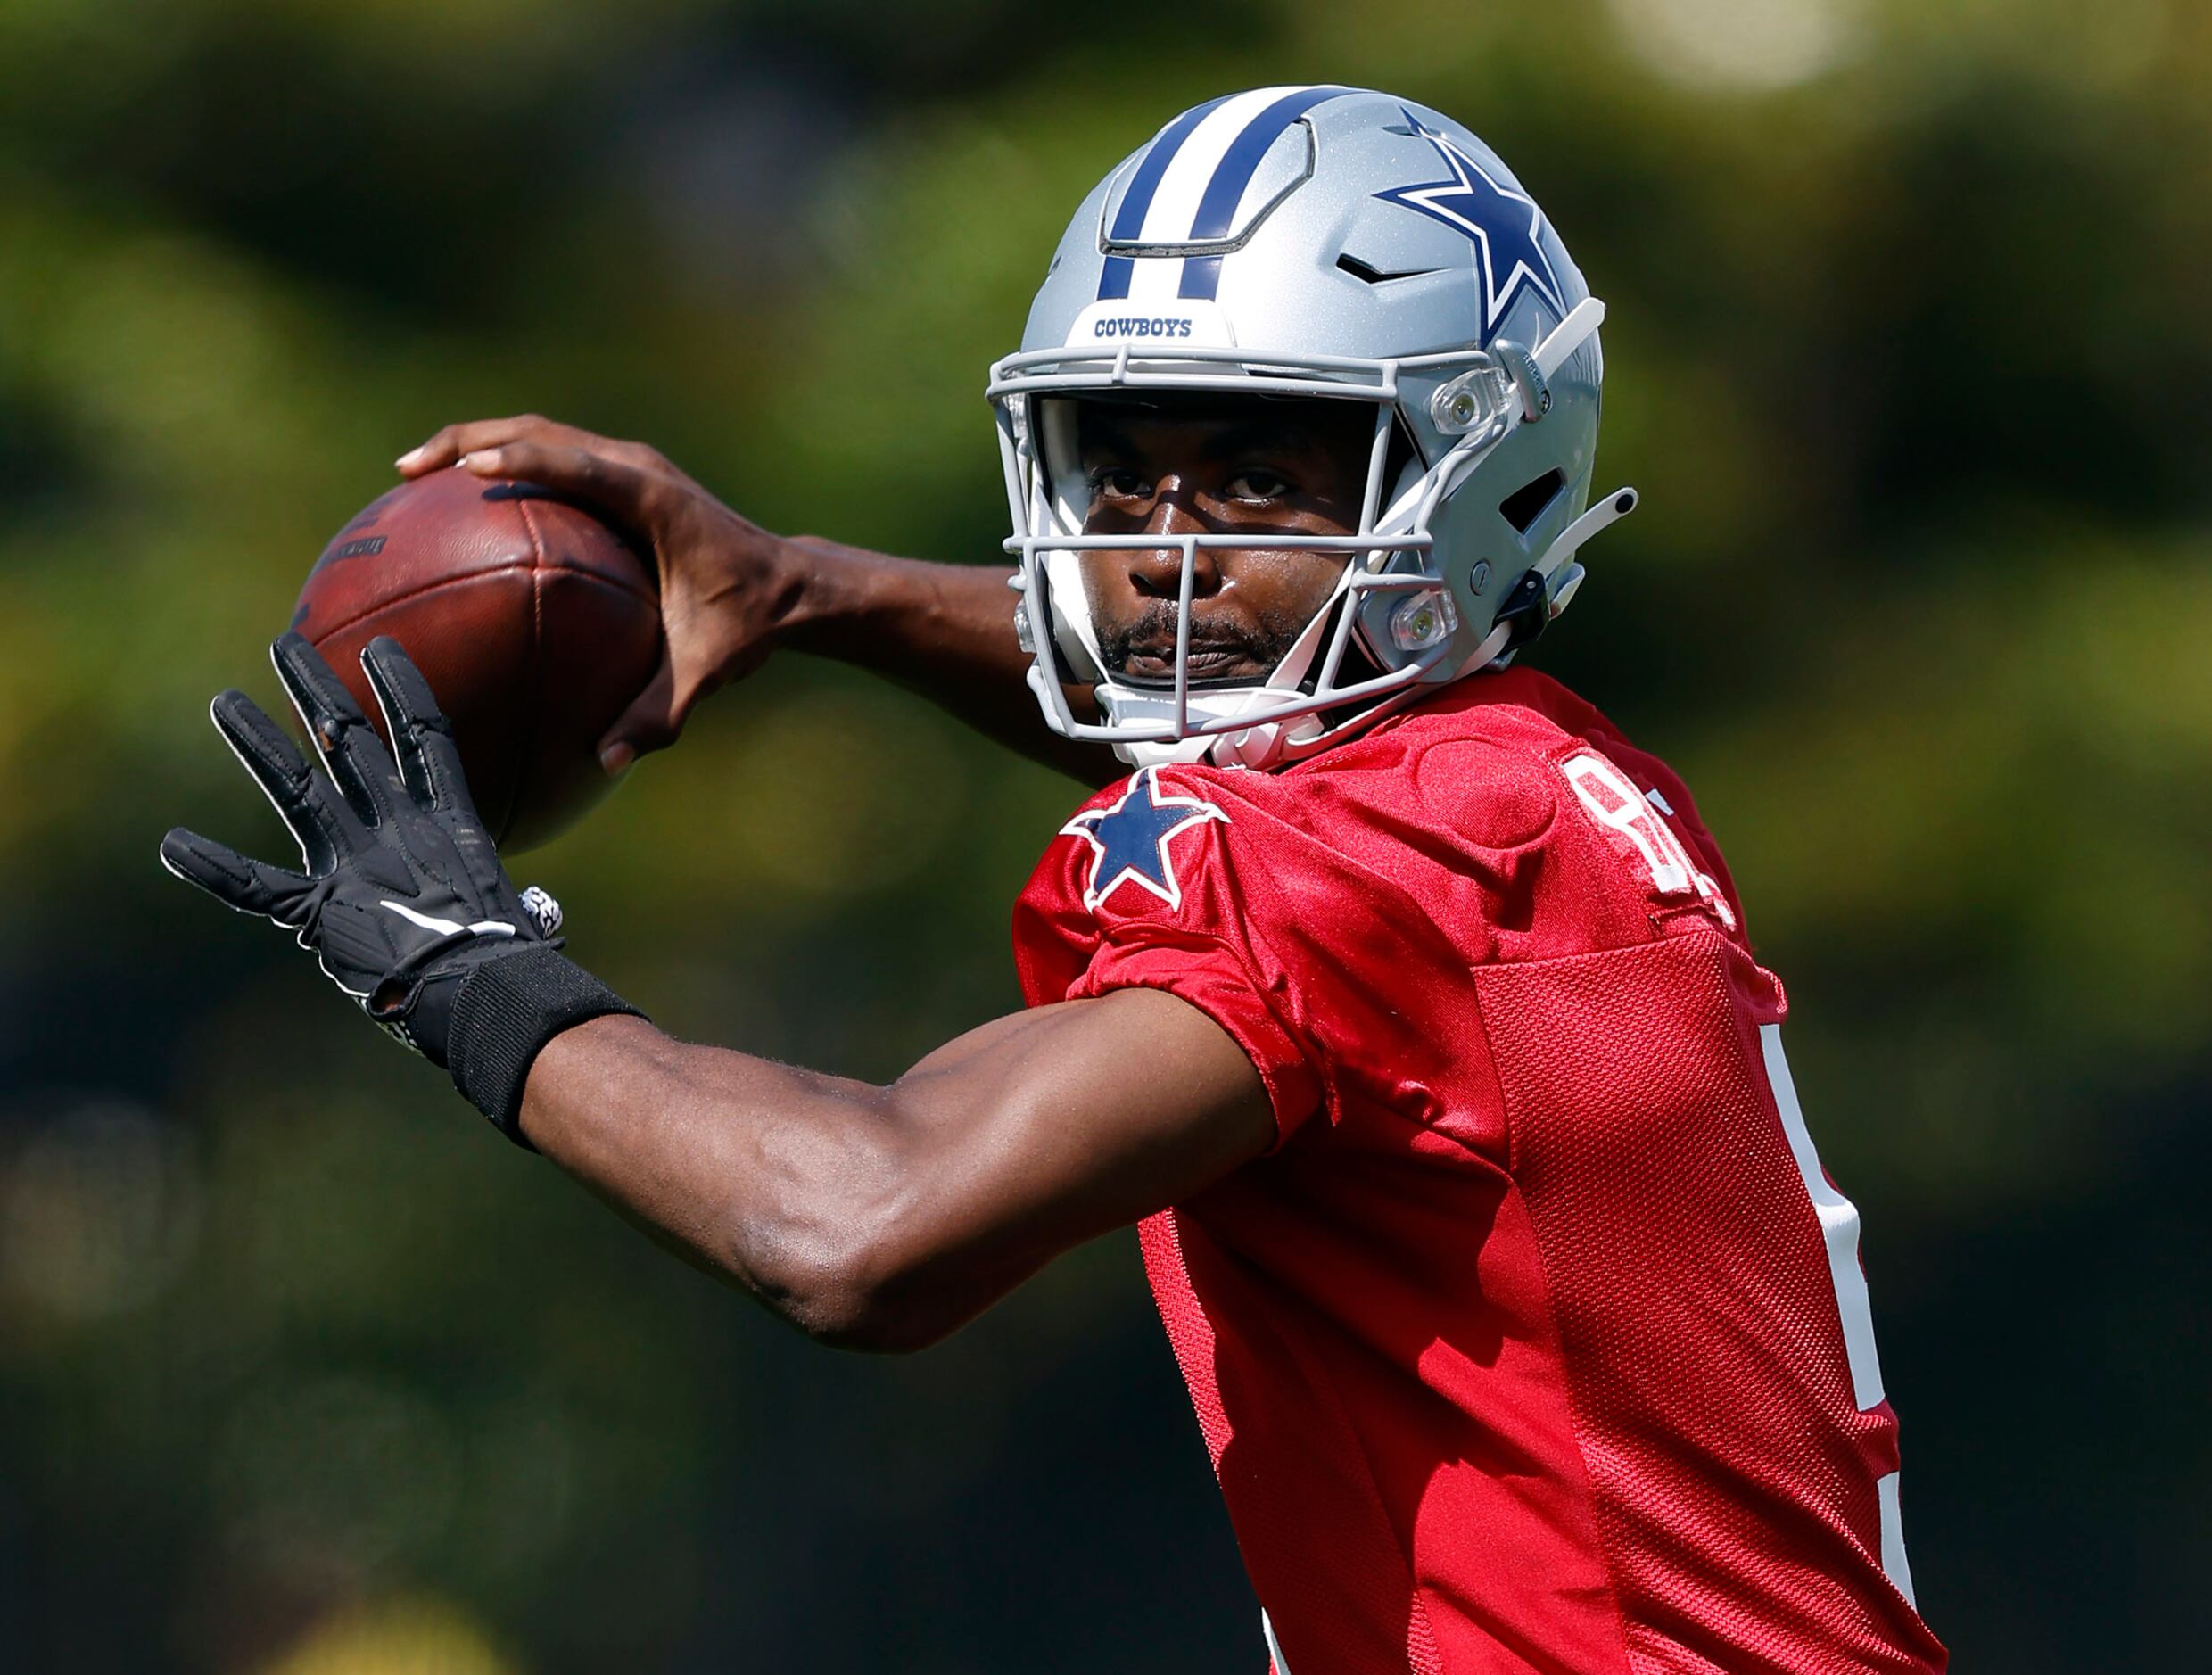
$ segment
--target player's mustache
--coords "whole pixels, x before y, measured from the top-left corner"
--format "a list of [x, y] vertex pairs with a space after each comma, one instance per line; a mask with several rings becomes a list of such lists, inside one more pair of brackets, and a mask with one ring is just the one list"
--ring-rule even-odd
[[[1270, 668], [1286, 653], [1296, 631], [1286, 634], [1275, 625], [1232, 620], [1209, 622], [1193, 613], [1188, 648], [1194, 658], [1203, 654], [1210, 662], [1242, 658]], [[1130, 622], [1102, 636], [1102, 650], [1110, 667], [1119, 672], [1133, 654], [1172, 658], [1176, 646], [1178, 606], [1169, 600], [1152, 600]]]

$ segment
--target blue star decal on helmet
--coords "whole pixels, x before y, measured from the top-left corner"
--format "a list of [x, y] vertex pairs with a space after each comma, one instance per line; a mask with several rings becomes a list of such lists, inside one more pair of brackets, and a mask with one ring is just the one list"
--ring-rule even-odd
[[1474, 244], [1482, 292], [1482, 342], [1485, 347], [1523, 290], [1532, 290], [1562, 318], [1567, 311], [1559, 278], [1540, 241], [1543, 216], [1531, 198], [1492, 176], [1485, 166], [1446, 135], [1428, 128], [1408, 111], [1406, 117], [1415, 134], [1428, 141], [1450, 174], [1446, 179], [1391, 189], [1374, 195], [1429, 217], [1465, 235]]
[[1210, 821], [1229, 821], [1226, 813], [1203, 798], [1164, 790], [1159, 780], [1159, 769], [1151, 766], [1132, 776], [1120, 799], [1110, 807], [1082, 813], [1061, 829], [1062, 834], [1083, 837], [1092, 846], [1092, 866], [1084, 897], [1085, 908], [1094, 911], [1123, 883], [1133, 883], [1179, 910], [1182, 894], [1170, 852], [1170, 840], [1186, 829]]

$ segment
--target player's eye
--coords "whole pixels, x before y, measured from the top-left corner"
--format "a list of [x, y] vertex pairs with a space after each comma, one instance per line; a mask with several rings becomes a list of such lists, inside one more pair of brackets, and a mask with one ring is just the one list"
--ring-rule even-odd
[[1088, 484], [1094, 500], [1130, 499], [1142, 495], [1145, 486], [1139, 474], [1126, 467], [1102, 466], [1093, 469], [1088, 474]]
[[1224, 491], [1230, 498], [1240, 500], [1264, 502], [1279, 499], [1292, 491], [1293, 485], [1278, 472], [1261, 466], [1248, 466], [1224, 483]]

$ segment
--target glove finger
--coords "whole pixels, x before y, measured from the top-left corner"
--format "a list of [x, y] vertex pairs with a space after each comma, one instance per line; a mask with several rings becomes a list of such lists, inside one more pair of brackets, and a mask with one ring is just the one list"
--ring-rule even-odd
[[332, 814], [318, 791], [312, 770], [277, 724], [249, 697], [234, 689], [219, 695], [210, 705], [210, 717], [219, 733], [277, 812], [301, 849], [303, 862], [312, 871], [322, 871], [334, 863], [341, 847]]
[[381, 823], [392, 809], [396, 771], [391, 757], [362, 711], [329, 664], [302, 635], [291, 631], [271, 644], [270, 659], [327, 771], [355, 813], [367, 823]]
[[359, 660], [381, 710], [405, 784], [419, 804], [476, 825], [478, 821], [457, 743], [428, 682], [394, 639], [379, 635], [364, 648]]
[[312, 888], [312, 881], [301, 874], [276, 868], [243, 856], [226, 846], [179, 827], [164, 836], [159, 854], [163, 866], [176, 876], [203, 889], [235, 911], [267, 917], [290, 928], [298, 928], [305, 899]]

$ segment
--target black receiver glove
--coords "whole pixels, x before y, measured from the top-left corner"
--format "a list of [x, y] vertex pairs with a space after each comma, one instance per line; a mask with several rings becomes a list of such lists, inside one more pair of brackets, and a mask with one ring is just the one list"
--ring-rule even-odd
[[271, 647], [272, 662], [328, 773], [316, 773], [267, 714], [235, 689], [218, 696], [210, 709], [216, 725], [301, 846], [303, 872], [272, 867], [180, 828], [161, 842], [162, 864], [232, 907], [292, 928], [333, 981], [390, 1034], [451, 1073], [457, 1087], [511, 1137], [526, 1145], [516, 1124], [524, 1084], [535, 1052], [556, 1034], [591, 1017], [634, 1010], [559, 954], [559, 908], [541, 889], [515, 890], [472, 804], [451, 731], [424, 678], [391, 638], [374, 639], [360, 658], [397, 751], [397, 763], [327, 664], [301, 635], [289, 632]]

